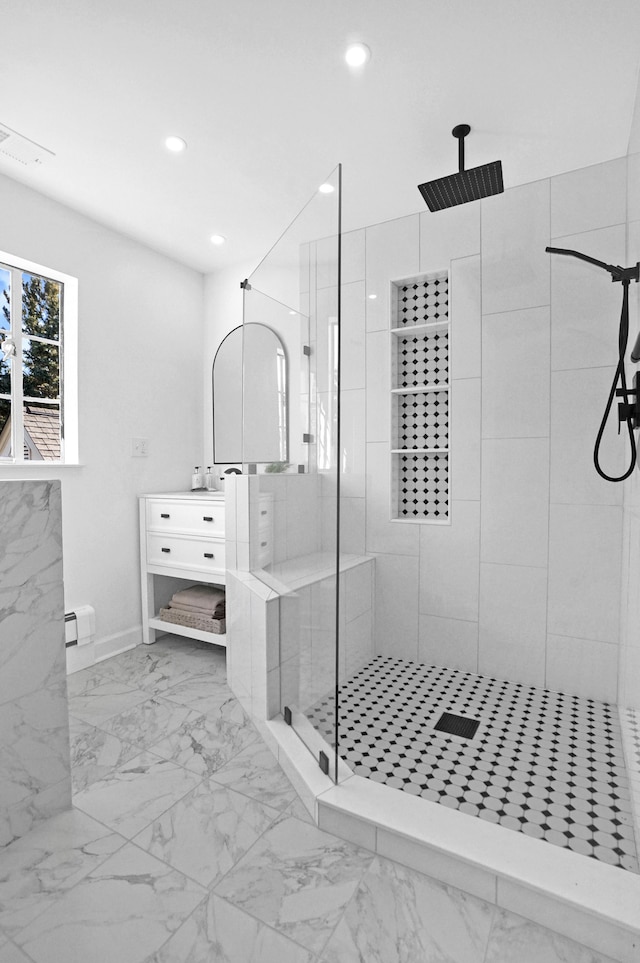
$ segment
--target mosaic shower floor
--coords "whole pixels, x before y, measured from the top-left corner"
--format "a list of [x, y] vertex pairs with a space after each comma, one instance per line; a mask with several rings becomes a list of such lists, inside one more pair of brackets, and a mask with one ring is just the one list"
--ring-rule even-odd
[[[624, 761], [620, 727], [616, 706], [516, 683], [501, 681], [458, 670], [378, 656], [340, 687], [340, 754], [357, 774], [636, 873], [640, 872], [634, 836], [632, 805]], [[333, 730], [333, 695], [328, 697], [306, 712], [309, 721], [331, 742]], [[470, 738], [435, 730], [444, 712], [480, 722]]]

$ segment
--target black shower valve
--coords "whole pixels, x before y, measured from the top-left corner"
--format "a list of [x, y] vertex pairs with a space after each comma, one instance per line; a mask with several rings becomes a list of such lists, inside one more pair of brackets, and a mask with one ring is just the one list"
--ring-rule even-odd
[[[633, 429], [640, 427], [640, 373], [636, 372], [633, 383], [634, 385], [633, 389], [616, 389], [616, 397], [622, 397], [626, 400], [618, 404], [618, 414], [619, 424], [629, 421]], [[628, 401], [632, 398], [636, 399], [633, 401]]]

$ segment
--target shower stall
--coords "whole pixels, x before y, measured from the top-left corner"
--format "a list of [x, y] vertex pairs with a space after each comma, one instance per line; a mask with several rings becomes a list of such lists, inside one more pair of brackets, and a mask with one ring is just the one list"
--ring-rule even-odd
[[[618, 358], [619, 291], [601, 283], [599, 270], [546, 254], [549, 243], [589, 251], [611, 264], [633, 263], [640, 252], [640, 160], [635, 155], [506, 191], [502, 195], [435, 214], [424, 212], [347, 233], [341, 231], [341, 172], [335, 170], [244, 285], [243, 470], [229, 494], [238, 521], [229, 590], [229, 682], [258, 723], [281, 719], [336, 791], [381, 794], [389, 811], [407, 804], [421, 827], [456, 809], [452, 839], [474, 840], [474, 828], [492, 823], [505, 852], [527, 836], [552, 864], [589, 876], [596, 864], [608, 886], [637, 889], [640, 786], [640, 490], [637, 471], [622, 485], [609, 484], [592, 469], [593, 444]], [[259, 455], [261, 406], [246, 386], [259, 383], [265, 365], [280, 363], [280, 424], [273, 453]], [[600, 459], [610, 475], [620, 475], [625, 447], [610, 426], [600, 440]], [[273, 329], [283, 347], [279, 363], [250, 348], [260, 324]], [[630, 338], [635, 338], [640, 320], [637, 290], [629, 292]]]

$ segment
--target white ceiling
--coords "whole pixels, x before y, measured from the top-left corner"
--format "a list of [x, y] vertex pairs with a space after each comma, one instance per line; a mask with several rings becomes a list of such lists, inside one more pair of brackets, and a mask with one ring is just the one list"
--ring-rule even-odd
[[[640, 60], [640, 1], [632, 0], [259, 0], [6, 0], [0, 15], [0, 121], [53, 151], [56, 155], [39, 168], [0, 158], [0, 171], [201, 271], [259, 261], [336, 163], [343, 163], [345, 230], [426, 209], [415, 185], [457, 170], [457, 143], [449, 133], [457, 123], [469, 123], [467, 167], [502, 158], [506, 187], [621, 156], [627, 152]], [[361, 39], [373, 50], [365, 70], [351, 72], [342, 59], [346, 44]], [[189, 142], [184, 155], [169, 155], [162, 142], [172, 132]], [[223, 249], [209, 243], [212, 232], [229, 238]]]

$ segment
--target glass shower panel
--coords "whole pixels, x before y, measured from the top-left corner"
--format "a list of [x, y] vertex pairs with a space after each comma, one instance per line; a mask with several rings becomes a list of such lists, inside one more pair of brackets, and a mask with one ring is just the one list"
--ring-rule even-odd
[[[272, 717], [282, 713], [333, 779], [337, 771], [337, 740], [335, 730], [335, 694], [337, 689], [339, 584], [337, 573], [339, 554], [338, 518], [339, 476], [337, 455], [339, 439], [340, 255], [340, 169], [336, 167], [250, 277], [244, 283], [243, 344], [243, 471], [249, 475], [249, 568], [267, 586], [269, 602], [278, 599], [278, 617], [267, 621], [267, 701]], [[332, 719], [322, 733], [308, 721], [308, 712], [322, 702]]]

